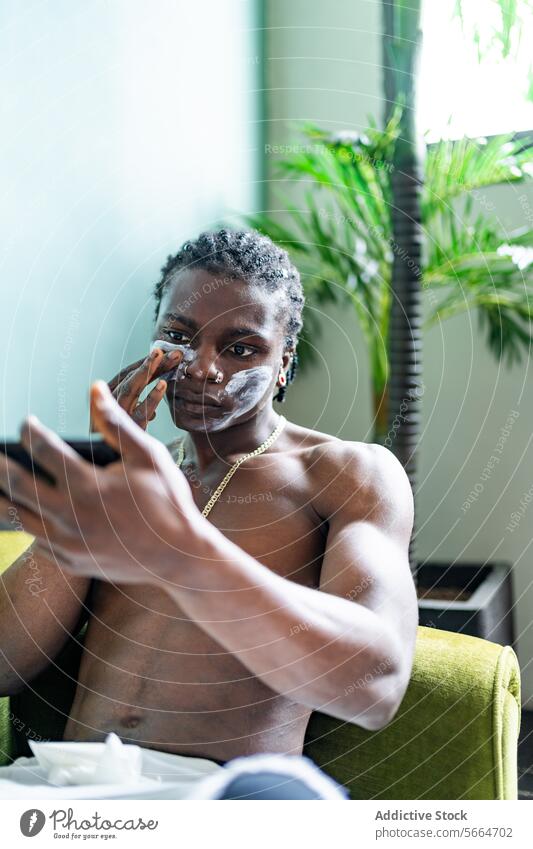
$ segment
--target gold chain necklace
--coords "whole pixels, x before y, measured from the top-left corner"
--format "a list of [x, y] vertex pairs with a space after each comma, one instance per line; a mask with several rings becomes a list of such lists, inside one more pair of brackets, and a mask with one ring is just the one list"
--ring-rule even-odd
[[[271, 446], [280, 434], [286, 422], [286, 418], [280, 414], [278, 423], [275, 429], [267, 439], [262, 444], [252, 451], [237, 460], [225, 476], [203, 509], [202, 514], [205, 518], [207, 516], [234, 474], [243, 462], [252, 457], [261, 454]], [[184, 438], [179, 442], [178, 453], [178, 457], [175, 464], [180, 467], [184, 458]]]

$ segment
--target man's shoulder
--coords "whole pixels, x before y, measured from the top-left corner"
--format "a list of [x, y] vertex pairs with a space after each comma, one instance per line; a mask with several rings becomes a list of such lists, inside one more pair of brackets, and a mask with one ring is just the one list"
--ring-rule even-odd
[[398, 468], [402, 468], [394, 454], [387, 448], [379, 444], [339, 438], [333, 435], [291, 424], [291, 438], [299, 445], [309, 471], [324, 478], [325, 482], [335, 476], [346, 477], [352, 481], [356, 478], [361, 481], [367, 479], [371, 482], [377, 476], [398, 473]]
[[388, 505], [395, 513], [402, 502], [409, 513], [412, 508], [412, 494], [407, 476], [400, 462], [388, 448], [379, 444], [343, 439], [309, 430], [309, 441], [303, 452], [307, 471], [314, 493], [313, 504], [321, 516], [326, 517], [341, 511], [344, 515], [361, 510], [369, 514], [377, 510], [387, 511]]
[[385, 494], [391, 487], [405, 477], [405, 473], [400, 463], [389, 449], [379, 444], [345, 440], [338, 440], [324, 443], [314, 449], [310, 458], [314, 464], [314, 474], [320, 483], [335, 492], [340, 497], [357, 491], [361, 498], [363, 494], [372, 499]]

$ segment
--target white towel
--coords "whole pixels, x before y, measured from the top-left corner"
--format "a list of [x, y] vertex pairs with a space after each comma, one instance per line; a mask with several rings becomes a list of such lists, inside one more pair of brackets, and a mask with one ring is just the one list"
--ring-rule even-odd
[[280, 754], [261, 754], [239, 757], [231, 760], [224, 766], [208, 759], [174, 754], [123, 743], [117, 735], [109, 733], [104, 743], [49, 742], [41, 743], [30, 742], [36, 757], [17, 759], [12, 765], [0, 768], [0, 799], [219, 799], [230, 784], [237, 777], [265, 772], [280, 777], [272, 780], [273, 790], [287, 779], [300, 779], [321, 799], [346, 799], [346, 793], [306, 757]]
[[110, 733], [104, 743], [92, 742], [77, 743], [69, 741], [36, 743], [29, 742], [35, 757], [21, 757], [8, 766], [0, 768], [0, 799], [34, 798], [47, 799], [186, 799], [191, 788], [205, 777], [223, 769], [222, 765], [207, 759], [176, 755], [130, 744], [124, 744], [116, 734]]

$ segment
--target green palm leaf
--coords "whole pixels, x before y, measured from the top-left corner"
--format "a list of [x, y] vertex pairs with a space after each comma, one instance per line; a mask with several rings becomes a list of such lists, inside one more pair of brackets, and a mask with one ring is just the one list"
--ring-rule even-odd
[[[297, 205], [279, 192], [280, 208], [271, 214], [248, 215], [247, 222], [268, 235], [289, 251], [300, 268], [308, 305], [304, 317], [309, 334], [300, 344], [303, 366], [314, 360], [312, 349], [320, 329], [319, 311], [329, 302], [345, 303], [355, 311], [369, 349], [374, 393], [383, 391], [388, 376], [387, 345], [391, 304], [391, 272], [394, 255], [391, 220], [391, 165], [398, 137], [401, 112], [397, 110], [383, 131], [370, 120], [367, 135], [348, 133], [329, 134], [310, 123], [302, 128], [304, 142], [297, 151], [280, 162], [276, 174], [287, 187], [300, 186], [302, 201]], [[422, 284], [433, 293], [427, 326], [468, 310], [476, 310], [491, 353], [511, 365], [519, 360], [531, 344], [531, 328], [533, 228], [527, 225], [510, 234], [504, 233], [493, 212], [487, 188], [500, 184], [529, 182], [533, 176], [533, 150], [508, 134], [492, 138], [443, 141], [430, 147], [426, 155], [422, 211], [427, 247]]]

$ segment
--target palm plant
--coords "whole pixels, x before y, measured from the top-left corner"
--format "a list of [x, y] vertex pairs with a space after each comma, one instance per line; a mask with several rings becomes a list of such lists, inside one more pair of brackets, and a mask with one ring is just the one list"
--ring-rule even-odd
[[[374, 440], [391, 446], [405, 468], [415, 493], [421, 378], [421, 286], [431, 294], [428, 325], [467, 309], [476, 308], [490, 348], [497, 357], [514, 363], [531, 344], [530, 282], [523, 273], [532, 262], [533, 244], [531, 227], [508, 235], [485, 213], [490, 208], [483, 189], [498, 183], [520, 183], [533, 176], [531, 153], [510, 135], [497, 138], [440, 142], [423, 156], [416, 128], [415, 91], [422, 0], [383, 0], [383, 59], [385, 108], [383, 131], [370, 121], [367, 136], [343, 133], [332, 136], [311, 125], [302, 127], [308, 145], [279, 163], [280, 175], [304, 185], [304, 205], [300, 207], [283, 198], [285, 218], [262, 214], [248, 217], [248, 221], [293, 252], [303, 271], [308, 305], [304, 319], [305, 332], [299, 349], [304, 367], [313, 354], [306, 344], [307, 330], [316, 335], [320, 329], [313, 307], [335, 300], [352, 303], [368, 345], [374, 410]], [[493, 35], [504, 57], [509, 54], [520, 20], [521, 7], [530, 7], [533, 0], [494, 0], [501, 13], [501, 24]], [[415, 582], [418, 570], [413, 533], [410, 546], [410, 560]], [[486, 211], [475, 211], [475, 193], [481, 193]], [[456, 0], [455, 12], [463, 20], [463, 0]], [[483, 54], [478, 36], [478, 59]], [[428, 246], [423, 258], [423, 235]]]
[[[392, 296], [393, 259], [398, 250], [392, 231], [392, 182], [394, 153], [401, 127], [401, 109], [397, 109], [382, 131], [370, 119], [367, 135], [341, 133], [333, 136], [312, 125], [303, 126], [303, 143], [278, 164], [279, 176], [303, 184], [303, 202], [297, 205], [280, 192], [280, 210], [249, 216], [246, 220], [289, 250], [302, 271], [307, 303], [300, 353], [303, 370], [315, 355], [306, 340], [320, 331], [316, 309], [331, 301], [352, 306], [368, 347], [374, 411], [374, 440], [381, 443], [387, 438], [388, 418], [384, 415], [390, 390], [389, 343]], [[422, 288], [427, 294], [426, 327], [465, 311], [475, 308], [492, 354], [509, 365], [520, 361], [531, 345], [533, 300], [532, 279], [527, 269], [533, 265], [533, 230], [529, 225], [511, 233], [503, 232], [484, 190], [498, 184], [521, 184], [533, 178], [533, 149], [509, 134], [495, 137], [440, 142], [429, 147], [425, 159], [420, 211], [427, 250], [421, 266]], [[410, 265], [412, 257], [403, 258]]]

